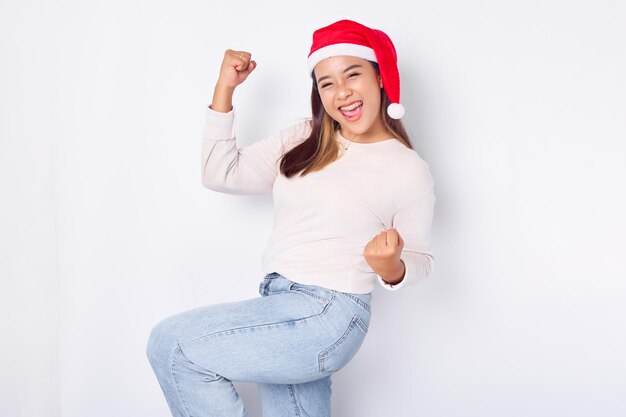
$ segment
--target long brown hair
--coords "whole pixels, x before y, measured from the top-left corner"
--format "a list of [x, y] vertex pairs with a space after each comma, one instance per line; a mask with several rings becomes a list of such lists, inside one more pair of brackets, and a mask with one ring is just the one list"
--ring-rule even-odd
[[[302, 170], [301, 177], [309, 173], [320, 170], [337, 159], [338, 155], [338, 148], [335, 138], [336, 131], [340, 129], [340, 124], [329, 116], [323, 106], [318, 90], [316, 79], [312, 73], [311, 109], [312, 107], [311, 133], [306, 140], [282, 156], [280, 163], [280, 170], [283, 175], [289, 178]], [[410, 149], [414, 149], [407, 133], [401, 121], [390, 118], [386, 111], [390, 101], [385, 91], [381, 88], [381, 104], [380, 111], [385, 128], [397, 139]], [[375, 71], [379, 73], [378, 63], [368, 61], [374, 67]]]

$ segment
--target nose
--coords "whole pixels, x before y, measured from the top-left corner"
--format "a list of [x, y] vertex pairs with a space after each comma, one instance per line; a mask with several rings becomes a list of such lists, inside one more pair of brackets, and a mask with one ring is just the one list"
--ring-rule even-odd
[[350, 88], [346, 85], [344, 84], [340, 84], [338, 90], [338, 97], [343, 100], [344, 100], [352, 94], [352, 92]]

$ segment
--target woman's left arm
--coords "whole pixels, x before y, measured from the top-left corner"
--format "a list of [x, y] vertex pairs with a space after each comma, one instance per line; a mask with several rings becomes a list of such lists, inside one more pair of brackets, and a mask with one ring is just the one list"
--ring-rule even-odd
[[393, 291], [420, 282], [430, 274], [433, 267], [434, 258], [431, 251], [431, 231], [433, 219], [435, 199], [433, 179], [428, 164], [416, 153], [408, 160], [398, 160], [397, 170], [389, 176], [395, 179], [394, 191], [397, 197], [398, 207], [391, 214], [391, 228], [380, 232], [367, 244], [364, 253], [366, 260], [372, 269], [377, 275], [377, 280], [385, 289]]
[[397, 231], [400, 241], [404, 243], [399, 254], [400, 259], [404, 266], [404, 274], [399, 282], [391, 284], [385, 281], [381, 275], [377, 273], [377, 280], [386, 290], [395, 291], [405, 286], [415, 284], [426, 278], [432, 271], [434, 259], [431, 250], [430, 241], [435, 199], [434, 190], [431, 184], [428, 190], [421, 194], [406, 205], [397, 210], [392, 220], [392, 228]]

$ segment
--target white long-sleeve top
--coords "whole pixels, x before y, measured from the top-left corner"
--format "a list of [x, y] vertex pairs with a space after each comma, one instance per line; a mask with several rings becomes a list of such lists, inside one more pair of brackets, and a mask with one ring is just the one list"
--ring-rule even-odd
[[[423, 280], [431, 271], [434, 260], [429, 246], [435, 198], [432, 179], [428, 165], [417, 153], [395, 138], [372, 143], [351, 142], [342, 156], [319, 171], [287, 178], [280, 173], [279, 164], [282, 155], [305, 140], [311, 132], [310, 120], [301, 121], [251, 145], [238, 148], [236, 143], [234, 109], [227, 113], [218, 112], [207, 107], [202, 146], [202, 184], [211, 190], [232, 194], [272, 194], [274, 205], [274, 225], [261, 261], [263, 273], [277, 272], [296, 283], [314, 285], [350, 293], [369, 293], [374, 289], [376, 281], [387, 290], [393, 291]], [[362, 254], [366, 244], [385, 228], [395, 228], [404, 241], [401, 259], [405, 265], [405, 274], [402, 281], [395, 285], [388, 284], [372, 270]], [[337, 140], [346, 143], [350, 142], [337, 133]]]

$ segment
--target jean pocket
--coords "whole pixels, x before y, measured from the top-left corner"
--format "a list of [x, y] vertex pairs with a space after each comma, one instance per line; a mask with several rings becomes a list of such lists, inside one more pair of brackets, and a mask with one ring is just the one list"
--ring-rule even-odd
[[367, 312], [368, 315], [371, 315], [371, 300], [372, 296], [371, 293], [363, 294], [341, 293], [347, 300], [356, 304], [360, 307]]
[[330, 346], [319, 353], [318, 358], [320, 372], [326, 374], [332, 373], [339, 370], [349, 363], [356, 354], [367, 335], [368, 327], [364, 321], [356, 314], [352, 319], [348, 327], [342, 336]]

